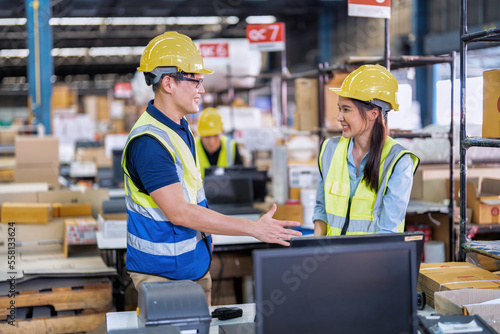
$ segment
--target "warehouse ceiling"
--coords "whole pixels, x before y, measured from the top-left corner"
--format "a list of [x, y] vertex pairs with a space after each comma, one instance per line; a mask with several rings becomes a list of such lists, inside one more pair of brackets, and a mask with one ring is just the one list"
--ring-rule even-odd
[[[101, 48], [108, 47], [144, 47], [152, 38], [165, 31], [174, 30], [187, 35], [193, 39], [222, 38], [246, 38], [246, 20], [249, 16], [264, 15], [273, 15], [278, 22], [285, 22], [286, 28], [289, 66], [302, 61], [307, 52], [303, 51], [305, 45], [311, 45], [310, 49], [317, 48], [318, 20], [320, 12], [340, 10], [347, 12], [346, 1], [324, 0], [150, 0], [52, 0], [52, 21], [54, 74], [59, 78], [82, 75], [89, 76], [108, 74], [125, 75], [134, 73], [141, 56], [135, 53], [126, 54], [122, 50], [120, 55], [107, 54], [92, 57], [87, 54], [77, 56], [68, 54], [67, 49]], [[0, 80], [26, 76], [26, 51], [23, 56], [13, 56], [15, 50], [26, 50], [26, 24], [21, 21], [17, 24], [0, 26], [0, 53], [9, 54], [9, 57], [0, 57]], [[25, 1], [13, 0], [0, 0], [0, 19], [25, 18]], [[198, 24], [183, 24], [186, 17], [198, 17], [208, 19]], [[214, 24], [212, 17], [220, 17]]]

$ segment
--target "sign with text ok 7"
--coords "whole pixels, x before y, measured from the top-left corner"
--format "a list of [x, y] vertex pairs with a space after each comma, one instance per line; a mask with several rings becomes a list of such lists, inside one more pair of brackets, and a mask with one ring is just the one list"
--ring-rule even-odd
[[251, 49], [256, 49], [262, 51], [281, 51], [285, 50], [285, 25], [281, 22], [270, 24], [263, 24], [247, 25], [246, 33], [247, 35], [247, 40], [249, 41]]
[[391, 0], [348, 0], [348, 15], [351, 16], [366, 17], [381, 18], [385, 18], [389, 19], [391, 16]]

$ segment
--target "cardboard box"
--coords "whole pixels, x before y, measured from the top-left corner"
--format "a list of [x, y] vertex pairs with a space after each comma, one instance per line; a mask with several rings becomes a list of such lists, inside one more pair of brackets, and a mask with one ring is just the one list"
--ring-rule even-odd
[[24, 183], [43, 182], [48, 184], [52, 187], [55, 188], [59, 187], [59, 165], [53, 164], [31, 164], [29, 165], [18, 165], [14, 171], [14, 181], [18, 183]]
[[17, 136], [18, 132], [17, 130], [9, 129], [3, 129], [5, 130], [0, 130], [0, 144], [14, 144], [15, 142], [15, 137]]
[[498, 69], [483, 72], [483, 114], [482, 137], [499, 138], [500, 136], [500, 102], [499, 104], [500, 96], [500, 70]]
[[303, 131], [310, 131], [317, 130], [319, 125], [318, 118], [318, 83], [317, 79], [299, 78], [295, 80], [295, 95], [296, 107], [294, 128]]
[[498, 290], [500, 287], [500, 277], [484, 269], [477, 267], [470, 263], [462, 262], [447, 262], [443, 263], [422, 263], [421, 265], [417, 288], [425, 293], [427, 302], [431, 307], [435, 307], [434, 300], [434, 292], [469, 288], [480, 289], [494, 289]]
[[65, 190], [59, 190], [55, 191], [43, 191], [37, 192], [37, 196], [38, 202], [51, 203], [84, 203], [84, 196], [82, 191]]
[[53, 216], [58, 218], [71, 217], [87, 217], [92, 215], [92, 208], [91, 204], [87, 204], [81, 203], [77, 204], [59, 203], [53, 203]]
[[99, 230], [103, 233], [103, 238], [126, 238], [127, 234], [127, 218], [125, 214], [125, 219], [115, 220], [110, 219], [106, 219], [100, 214], [97, 219], [98, 226]]
[[281, 220], [288, 220], [300, 222], [302, 225], [303, 221], [303, 207], [301, 204], [297, 203], [298, 204], [289, 204], [277, 205], [277, 209], [274, 215], [273, 216], [274, 219]]
[[5, 202], [12, 202], [33, 203], [38, 202], [36, 194], [36, 192], [29, 192], [25, 193], [0, 193], [0, 205], [4, 203]]
[[65, 229], [65, 243], [70, 244], [96, 244], [96, 238], [95, 233], [98, 229], [97, 221], [91, 217], [68, 219], [64, 219]]
[[15, 140], [16, 162], [16, 166], [27, 164], [27, 165], [40, 164], [47, 164], [59, 166], [59, 141], [57, 137], [53, 136], [47, 136], [43, 137], [35, 136], [17, 136]]
[[44, 224], [49, 222], [52, 218], [52, 208], [50, 203], [26, 203], [4, 202], [1, 207], [1, 222], [4, 223], [14, 222], [17, 223], [31, 223]]
[[52, 95], [51, 104], [53, 109], [64, 109], [68, 108], [77, 102], [77, 96], [76, 91], [72, 90], [70, 86], [66, 85], [54, 85], [52, 89]]
[[476, 182], [467, 182], [467, 207], [472, 208], [472, 223], [483, 224], [500, 223], [500, 179], [483, 178], [480, 184]]
[[[498, 290], [482, 289], [458, 289], [460, 290], [443, 291], [434, 293], [435, 303], [435, 309], [436, 313], [444, 315], [464, 314], [465, 315], [479, 315], [492, 326], [495, 330], [500, 331], [500, 324], [498, 320], [500, 312], [500, 291]], [[498, 321], [489, 321], [488, 319], [493, 319]], [[499, 299], [495, 302], [491, 302], [496, 299]]]
[[95, 163], [97, 167], [105, 167], [112, 168], [112, 157], [106, 155], [104, 147], [89, 147], [87, 148], [78, 148], [75, 153], [75, 160], [81, 162], [86, 161], [90, 161]]
[[96, 236], [96, 231], [98, 230], [98, 226], [97, 222], [94, 218], [90, 217], [85, 218], [65, 219], [64, 222], [64, 245], [63, 249], [65, 257], [68, 257], [69, 250], [69, 246], [78, 245], [93, 245], [97, 243]]
[[[63, 247], [64, 221], [59, 219], [54, 219], [46, 224], [16, 224], [15, 228], [16, 236], [16, 251], [23, 259], [26, 254], [54, 253], [55, 252], [62, 254]], [[8, 253], [8, 230], [10, 226], [6, 224], [0, 224], [0, 255]]]

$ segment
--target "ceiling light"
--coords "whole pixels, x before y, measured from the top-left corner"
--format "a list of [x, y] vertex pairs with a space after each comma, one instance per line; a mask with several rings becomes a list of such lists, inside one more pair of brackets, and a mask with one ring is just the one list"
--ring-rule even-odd
[[76, 26], [83, 25], [81, 26], [90, 25], [101, 25], [105, 23], [105, 18], [99, 17], [63, 17], [57, 18], [59, 17], [54, 17], [49, 20], [49, 24], [53, 26], [59, 25], [62, 26]]
[[276, 17], [274, 16], [269, 15], [267, 16], [261, 15], [263, 16], [248, 16], [245, 21], [246, 21], [247, 24], [268, 24], [275, 23], [276, 21]]
[[2, 18], [4, 19], [0, 19], [0, 26], [8, 26], [21, 25], [25, 25], [27, 21], [27, 19], [25, 18]]
[[4, 50], [0, 50], [0, 57], [3, 58], [14, 58], [18, 57], [19, 58], [23, 58], [28, 57], [29, 53], [29, 50], [27, 49], [2, 49]]

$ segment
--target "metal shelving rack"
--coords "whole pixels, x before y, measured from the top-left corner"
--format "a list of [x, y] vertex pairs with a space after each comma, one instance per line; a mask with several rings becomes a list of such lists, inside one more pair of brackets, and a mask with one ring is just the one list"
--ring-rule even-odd
[[460, 36], [461, 40], [460, 57], [460, 86], [461, 90], [460, 101], [461, 106], [460, 111], [460, 202], [460, 241], [459, 260], [465, 262], [466, 252], [472, 252], [488, 256], [493, 258], [500, 259], [500, 256], [470, 246], [466, 239], [467, 232], [466, 227], [466, 217], [467, 167], [466, 158], [467, 150], [471, 147], [500, 147], [500, 139], [496, 139], [476, 137], [468, 137], [466, 130], [466, 98], [467, 58], [467, 48], [470, 43], [479, 42], [500, 42], [500, 27], [491, 28], [472, 33], [468, 33], [467, 16], [467, 0], [462, 0], [460, 10]]

